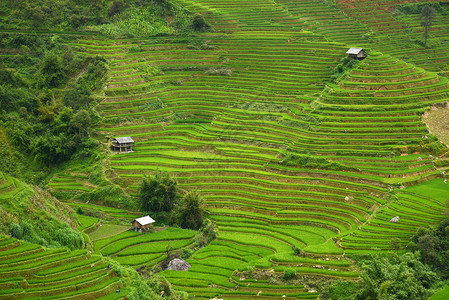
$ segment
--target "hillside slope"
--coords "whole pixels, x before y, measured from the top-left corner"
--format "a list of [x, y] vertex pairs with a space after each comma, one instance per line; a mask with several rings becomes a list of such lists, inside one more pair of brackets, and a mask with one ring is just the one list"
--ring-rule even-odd
[[[63, 44], [78, 57], [103, 57], [109, 68], [105, 87], [94, 96], [95, 111], [99, 116], [93, 134], [98, 140], [89, 144], [105, 155], [98, 155], [105, 167], [79, 165], [74, 171], [68, 166], [52, 178], [49, 185], [54, 194], [71, 201], [78, 200], [118, 206], [132, 202], [120, 203], [110, 196], [120, 189], [127, 195], [136, 196], [141, 178], [158, 170], [170, 172], [185, 190], [197, 190], [203, 195], [211, 219], [216, 222], [219, 232], [217, 240], [196, 252], [187, 260], [192, 266], [188, 272], [164, 271], [164, 276], [177, 288], [200, 298], [253, 299], [258, 294], [260, 298], [315, 299], [320, 295], [304, 284], [292, 286], [280, 279], [286, 271], [310, 278], [359, 279], [358, 270], [347, 257], [392, 251], [391, 239], [398, 238], [404, 250], [417, 228], [437, 225], [443, 218], [448, 192], [444, 171], [448, 170], [447, 147], [431, 134], [422, 120], [425, 111], [448, 101], [449, 83], [447, 77], [448, 48], [445, 38], [449, 32], [444, 22], [445, 8], [437, 11], [436, 33], [431, 36], [429, 49], [420, 45], [421, 32], [417, 13], [398, 13], [405, 1], [367, 5], [366, 1], [275, 1], [173, 0], [166, 10], [190, 22], [193, 14], [201, 14], [214, 29], [172, 31], [143, 34], [129, 34], [148, 23], [130, 23], [132, 16], [143, 16], [132, 9], [135, 15], [124, 13], [107, 27], [83, 27], [78, 35], [68, 31], [58, 33], [69, 37]], [[132, 239], [139, 234], [120, 233], [101, 240], [99, 251], [135, 267], [146, 264], [153, 267], [163, 256], [163, 247], [152, 243], [151, 236]], [[130, 136], [136, 141], [133, 153], [117, 154], [109, 149], [111, 137]], [[349, 47], [365, 47], [369, 57], [359, 62], [348, 61], [345, 53]], [[193, 233], [172, 238], [176, 249], [186, 246]], [[21, 53], [7, 53], [9, 61], [23, 57]], [[98, 187], [110, 189], [110, 193], [94, 193]], [[174, 26], [176, 17], [170, 14], [167, 25]], [[5, 190], [12, 179], [4, 174]], [[119, 34], [124, 25], [131, 28]], [[390, 222], [396, 216], [400, 222]]]

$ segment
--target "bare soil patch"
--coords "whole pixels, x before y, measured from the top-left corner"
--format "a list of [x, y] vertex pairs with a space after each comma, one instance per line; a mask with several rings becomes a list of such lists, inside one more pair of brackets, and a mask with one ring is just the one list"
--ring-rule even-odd
[[449, 102], [445, 102], [447, 103], [443, 106], [432, 106], [430, 110], [426, 111], [423, 116], [423, 121], [426, 125], [430, 133], [434, 135], [447, 146], [449, 146]]

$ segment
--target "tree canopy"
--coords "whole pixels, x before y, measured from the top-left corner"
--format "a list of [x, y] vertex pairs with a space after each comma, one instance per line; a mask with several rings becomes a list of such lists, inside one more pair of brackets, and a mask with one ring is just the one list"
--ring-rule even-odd
[[146, 212], [159, 212], [163, 211], [170, 212], [174, 206], [175, 201], [179, 191], [178, 186], [176, 179], [172, 178], [167, 172], [163, 172], [157, 171], [154, 176], [144, 178], [140, 186], [139, 193], [140, 205], [142, 210]]
[[204, 207], [204, 201], [201, 197], [197, 191], [192, 191], [187, 193], [184, 198], [179, 201], [175, 207], [172, 213], [172, 218], [174, 222], [183, 228], [195, 229], [195, 230], [199, 229], [202, 225], [206, 214], [206, 210]]
[[435, 10], [432, 6], [428, 5], [427, 5], [423, 7], [420, 17], [421, 21], [421, 25], [424, 29], [424, 39], [425, 37], [424, 48], [425, 48], [427, 44], [427, 41], [430, 30], [433, 23], [433, 19], [435, 18]]

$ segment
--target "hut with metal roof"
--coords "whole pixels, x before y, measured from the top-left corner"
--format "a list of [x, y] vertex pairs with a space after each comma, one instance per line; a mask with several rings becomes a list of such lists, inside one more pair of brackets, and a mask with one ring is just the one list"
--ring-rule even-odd
[[351, 48], [345, 53], [348, 54], [348, 57], [354, 59], [360, 59], [358, 60], [364, 59], [367, 55], [365, 50], [361, 48]]
[[131, 221], [134, 232], [135, 231], [141, 232], [145, 231], [149, 231], [152, 227], [152, 223], [156, 222], [148, 215], [143, 217], [135, 219], [132, 221]]
[[133, 147], [135, 143], [133, 139], [130, 137], [117, 137], [119, 138], [114, 138], [112, 141], [112, 149], [121, 153], [124, 152], [133, 152]]

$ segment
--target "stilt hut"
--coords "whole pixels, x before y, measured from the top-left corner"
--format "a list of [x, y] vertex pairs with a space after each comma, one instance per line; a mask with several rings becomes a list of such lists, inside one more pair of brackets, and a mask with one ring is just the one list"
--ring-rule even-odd
[[119, 138], [114, 138], [112, 141], [112, 146], [113, 150], [120, 152], [133, 152], [133, 147], [135, 143], [133, 139], [130, 137], [117, 137]]
[[360, 60], [365, 58], [366, 56], [366, 52], [364, 49], [360, 48], [350, 48], [346, 53], [346, 55], [347, 53], [349, 58], [356, 59]]
[[132, 226], [134, 231], [142, 232], [149, 231], [152, 227], [152, 223], [156, 222], [148, 215], [143, 217], [135, 219], [132, 222], [131, 220]]

